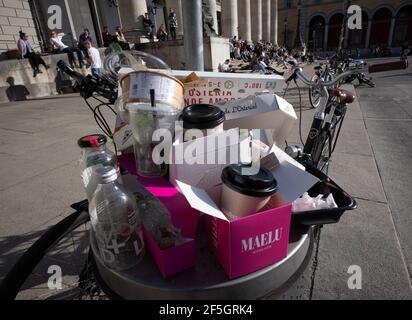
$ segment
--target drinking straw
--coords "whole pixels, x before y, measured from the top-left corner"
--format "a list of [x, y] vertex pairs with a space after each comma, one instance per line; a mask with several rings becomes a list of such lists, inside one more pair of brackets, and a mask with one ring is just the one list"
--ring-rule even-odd
[[156, 106], [155, 95], [155, 91], [156, 90], [152, 89], [150, 91], [151, 103], [151, 105], [154, 109]]

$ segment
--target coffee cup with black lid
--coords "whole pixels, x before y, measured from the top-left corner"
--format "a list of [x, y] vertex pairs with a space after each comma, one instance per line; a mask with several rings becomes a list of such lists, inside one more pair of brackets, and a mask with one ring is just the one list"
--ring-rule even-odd
[[257, 213], [265, 207], [270, 200], [278, 191], [278, 184], [272, 173], [268, 170], [264, 168], [260, 168], [257, 174], [253, 175], [245, 175], [242, 173], [251, 167], [244, 165], [232, 165], [224, 168], [222, 175], [222, 180], [223, 184], [221, 202], [221, 208], [223, 212], [228, 218], [233, 220], [251, 215]]
[[186, 107], [181, 115], [180, 120], [183, 121], [184, 137], [184, 142], [190, 141], [191, 135], [197, 136], [195, 130], [201, 131], [204, 137], [211, 135], [220, 133], [224, 131], [225, 114], [219, 107], [211, 105], [205, 104], [199, 104]]

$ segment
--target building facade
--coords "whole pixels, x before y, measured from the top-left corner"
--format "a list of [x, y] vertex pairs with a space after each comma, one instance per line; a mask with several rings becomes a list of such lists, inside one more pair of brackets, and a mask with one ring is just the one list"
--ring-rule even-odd
[[16, 43], [19, 38], [19, 32], [22, 30], [28, 34], [32, 43], [39, 48], [39, 41], [36, 26], [36, 22], [32, 13], [32, 8], [31, 3], [27, 0], [0, 0], [0, 53], [9, 50], [16, 49]]
[[[184, 33], [182, 7], [187, 0], [0, 0], [0, 53], [8, 50], [15, 49], [20, 30], [29, 34], [35, 47], [46, 50], [50, 28], [67, 34], [66, 43], [76, 46], [78, 37], [85, 28], [89, 29], [97, 44], [102, 45], [101, 33], [103, 26], [107, 26], [110, 32], [114, 32], [116, 27], [122, 25], [132, 41], [143, 34], [141, 20], [148, 11], [157, 29], [162, 23], [168, 28], [167, 18], [170, 7], [175, 10], [179, 23], [177, 30], [178, 37], [182, 37]], [[338, 47], [344, 16], [345, 1], [339, 0], [201, 0], [210, 7], [210, 13], [214, 18], [214, 27], [218, 34], [227, 38], [238, 37], [247, 41], [267, 40], [281, 45], [285, 44], [289, 47], [293, 47], [299, 37], [311, 48], [318, 50], [333, 50]], [[344, 30], [346, 35], [344, 46], [354, 48], [370, 48], [376, 46], [396, 47], [407, 41], [412, 42], [412, 0], [354, 0], [350, 3], [360, 5], [362, 9], [362, 30]], [[53, 26], [53, 18], [56, 6], [61, 10], [61, 25]]]
[[[279, 43], [292, 47], [298, 34], [298, 25], [302, 37], [309, 47], [321, 51], [335, 50], [339, 45], [346, 5], [346, 1], [324, 0], [285, 0], [279, 2], [279, 22], [282, 26], [279, 30]], [[354, 48], [367, 49], [379, 46], [388, 47], [400, 47], [406, 40], [412, 45], [412, 1], [396, 0], [352, 0], [351, 4], [359, 5], [362, 9], [362, 30], [344, 30], [345, 36], [343, 46], [347, 48]], [[300, 19], [297, 18], [300, 8]]]

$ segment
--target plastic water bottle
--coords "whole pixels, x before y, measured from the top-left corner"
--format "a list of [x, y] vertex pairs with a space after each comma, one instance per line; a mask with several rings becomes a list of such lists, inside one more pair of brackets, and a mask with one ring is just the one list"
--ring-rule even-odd
[[112, 167], [100, 167], [95, 170], [98, 186], [92, 198], [89, 209], [92, 228], [94, 235], [95, 242], [98, 248], [101, 258], [107, 267], [119, 271], [127, 270], [137, 265], [144, 258], [145, 248], [142, 232], [141, 221], [136, 202], [134, 199], [117, 181], [118, 175], [117, 171]]

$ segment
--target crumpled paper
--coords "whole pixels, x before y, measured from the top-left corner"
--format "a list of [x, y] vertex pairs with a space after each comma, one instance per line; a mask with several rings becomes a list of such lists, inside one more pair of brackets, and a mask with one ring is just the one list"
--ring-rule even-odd
[[296, 200], [292, 205], [292, 212], [295, 213], [303, 212], [320, 210], [329, 209], [333, 209], [338, 208], [336, 203], [332, 194], [331, 194], [324, 200], [324, 195], [320, 195], [315, 198], [310, 197], [308, 193], [305, 193], [302, 197]]

